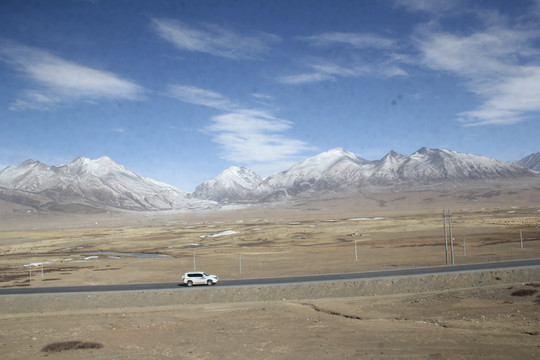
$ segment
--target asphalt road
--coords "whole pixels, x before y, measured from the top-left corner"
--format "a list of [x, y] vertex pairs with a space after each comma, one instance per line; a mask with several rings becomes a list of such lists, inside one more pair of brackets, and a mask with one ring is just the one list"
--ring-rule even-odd
[[[385, 278], [458, 272], [466, 272], [478, 270], [492, 270], [508, 268], [514, 268], [534, 266], [540, 266], [540, 258], [534, 259], [481, 263], [460, 265], [390, 270], [375, 271], [354, 273], [299, 276], [270, 278], [250, 279], [219, 280], [218, 286], [242, 286], [299, 283], [377, 278]], [[123, 291], [146, 290], [173, 289], [189, 289], [185, 286], [180, 286], [179, 282], [169, 282], [165, 283], [149, 283], [106, 285], [67, 286], [59, 287], [34, 287], [4, 288], [0, 289], [0, 295], [41, 294], [59, 293]]]

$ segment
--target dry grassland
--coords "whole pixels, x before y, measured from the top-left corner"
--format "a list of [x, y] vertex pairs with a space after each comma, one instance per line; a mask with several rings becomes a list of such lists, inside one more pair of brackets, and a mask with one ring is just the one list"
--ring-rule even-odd
[[[228, 279], [362, 271], [442, 265], [446, 262], [442, 209], [452, 209], [455, 264], [540, 257], [540, 198], [538, 190], [524, 190], [511, 194], [504, 192], [486, 197], [476, 194], [386, 194], [375, 197], [332, 199], [316, 202], [203, 213], [72, 215], [68, 218], [46, 215], [5, 216], [0, 229], [0, 286], [44, 286], [179, 281], [182, 273], [195, 267]], [[510, 295], [524, 284], [505, 284], [504, 286], [414, 295], [294, 302], [199, 305], [180, 305], [167, 308], [100, 310], [79, 313], [23, 314], [4, 315], [0, 319], [0, 349], [9, 359], [47, 358], [116, 359], [459, 359], [501, 358], [528, 359], [538, 358], [539, 306], [536, 293], [521, 297]], [[103, 348], [62, 351], [54, 353], [40, 351], [47, 344], [66, 341], [87, 341], [103, 344]], [[160, 254], [153, 257], [140, 257], [144, 254]]]
[[[301, 204], [283, 204], [279, 207], [238, 209], [218, 212], [178, 213], [131, 213], [61, 217], [30, 214], [15, 221], [4, 221], [0, 233], [0, 286], [44, 286], [179, 281], [182, 273], [195, 268], [217, 274], [222, 278], [250, 278], [322, 273], [337, 273], [399, 268], [444, 265], [447, 260], [441, 202], [432, 208], [423, 204], [434, 196], [428, 193], [421, 199], [396, 194], [382, 195], [377, 199], [351, 198]], [[540, 199], [535, 207], [536, 197], [530, 196], [529, 202], [521, 205], [478, 204], [477, 200], [456, 202], [452, 210], [452, 227], [454, 260], [456, 264], [540, 257]], [[451, 264], [451, 242], [448, 228], [448, 260]], [[464, 207], [472, 203], [476, 207]]]

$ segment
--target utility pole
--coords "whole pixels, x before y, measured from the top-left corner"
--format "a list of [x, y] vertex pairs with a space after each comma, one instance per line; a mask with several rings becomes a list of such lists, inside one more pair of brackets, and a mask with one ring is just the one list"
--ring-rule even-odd
[[[448, 250], [448, 235], [450, 236], [451, 248], [451, 257], [452, 265], [454, 265], [453, 239], [452, 230], [452, 214], [450, 210], [443, 210], [444, 231], [445, 243], [446, 264], [448, 265], [448, 259], [449, 255]], [[447, 227], [447, 222], [448, 224], [448, 230]]]
[[447, 221], [447, 217], [446, 210], [443, 210], [444, 231], [445, 245], [445, 253], [446, 265], [448, 265], [448, 247], [447, 230], [446, 225]]
[[452, 215], [450, 210], [449, 213], [449, 225], [450, 231], [451, 249], [451, 255], [452, 265], [454, 265], [454, 253], [453, 240], [454, 240], [452, 232]]

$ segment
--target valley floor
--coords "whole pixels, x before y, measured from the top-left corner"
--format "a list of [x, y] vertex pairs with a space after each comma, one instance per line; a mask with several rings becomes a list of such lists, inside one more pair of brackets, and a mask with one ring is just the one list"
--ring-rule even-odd
[[[0, 286], [44, 286], [179, 281], [182, 274], [195, 268], [219, 275], [223, 279], [349, 272], [451, 264], [453, 251], [455, 264], [540, 257], [540, 190], [534, 188], [517, 191], [391, 193], [370, 197], [356, 197], [205, 213], [136, 213], [62, 216], [4, 211], [0, 224]], [[9, 314], [0, 316], [0, 349], [6, 358], [101, 359], [296, 359], [300, 358], [321, 359], [350, 358], [367, 359], [462, 359], [500, 358], [530, 359], [539, 357], [538, 339], [539, 317], [538, 293], [520, 297], [510, 295], [518, 289], [538, 290], [534, 284], [513, 283], [497, 286], [424, 294], [328, 300], [202, 305], [181, 305], [165, 308], [102, 310], [41, 314]], [[104, 345], [101, 349], [72, 350], [55, 353], [41, 352], [42, 347], [50, 343], [71, 340], [91, 341]], [[448, 227], [445, 247], [443, 209], [452, 210], [452, 239]]]

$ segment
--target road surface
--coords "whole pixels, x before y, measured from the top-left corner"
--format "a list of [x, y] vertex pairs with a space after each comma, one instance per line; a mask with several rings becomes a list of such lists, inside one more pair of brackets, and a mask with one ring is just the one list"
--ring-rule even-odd
[[[459, 265], [404, 269], [375, 271], [354, 273], [299, 276], [252, 279], [242, 279], [220, 280], [217, 286], [241, 286], [282, 284], [348, 280], [379, 278], [386, 278], [406, 276], [436, 274], [458, 272], [466, 272], [478, 270], [490, 270], [536, 266], [540, 266], [540, 258], [535, 259], [519, 260]], [[147, 283], [104, 285], [67, 286], [57, 287], [32, 287], [6, 288], [0, 289], [0, 295], [40, 294], [86, 292], [128, 291], [145, 290], [174, 289], [188, 289], [188, 287], [182, 286], [178, 282], [154, 283]]]

